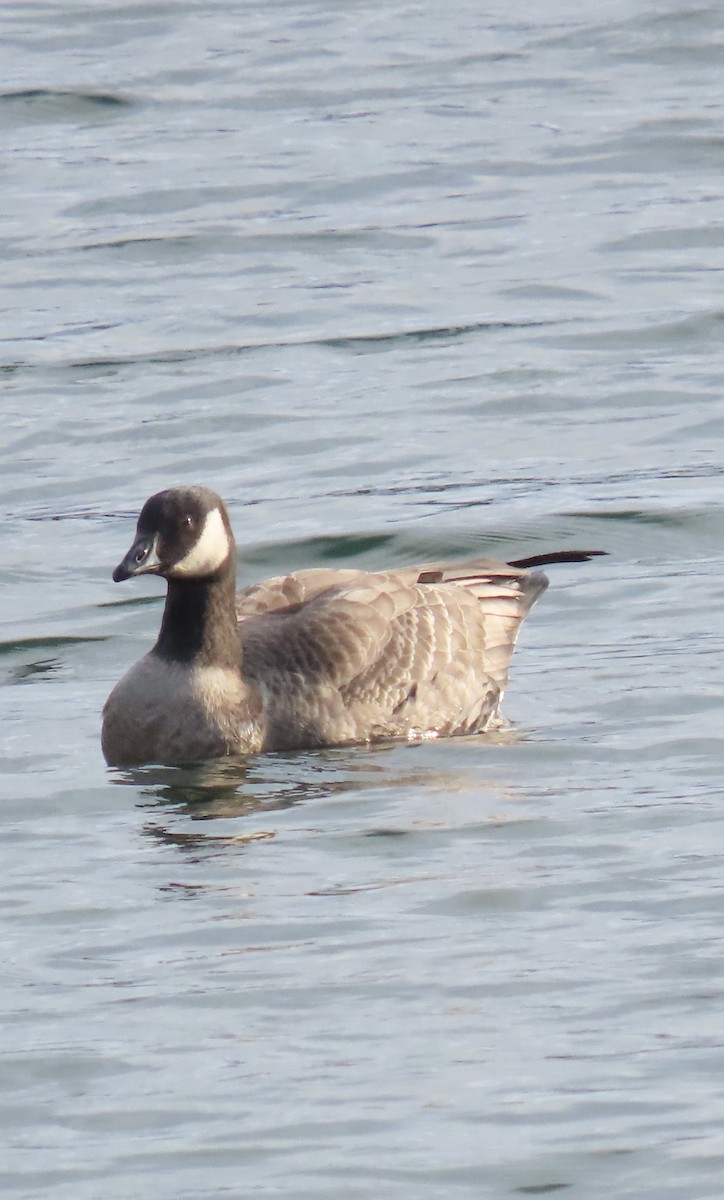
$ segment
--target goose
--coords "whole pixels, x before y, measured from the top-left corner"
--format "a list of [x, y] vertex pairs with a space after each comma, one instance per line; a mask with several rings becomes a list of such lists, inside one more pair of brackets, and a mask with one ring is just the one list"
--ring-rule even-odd
[[383, 739], [417, 739], [480, 732], [503, 722], [499, 712], [515, 641], [524, 617], [548, 585], [547, 576], [534, 568], [553, 562], [585, 561], [600, 551], [562, 551], [504, 563], [481, 559], [459, 563], [434, 563], [374, 572], [351, 568], [302, 570], [255, 584], [236, 594], [236, 547], [228, 512], [220, 497], [206, 487], [170, 487], [150, 497], [142, 508], [132, 546], [112, 574], [115, 582], [146, 574], [160, 575], [168, 582], [165, 605], [157, 644], [115, 685], [103, 709], [102, 749], [108, 765], [126, 767], [150, 763], [177, 764], [222, 756], [371, 742]]

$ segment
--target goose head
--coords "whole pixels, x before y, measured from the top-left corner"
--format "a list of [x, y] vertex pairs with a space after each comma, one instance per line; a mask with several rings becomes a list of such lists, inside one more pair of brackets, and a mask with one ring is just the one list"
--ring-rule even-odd
[[164, 490], [150, 497], [144, 505], [139, 518], [135, 538], [128, 552], [112, 573], [116, 583], [141, 574], [155, 574], [170, 580], [198, 580], [213, 578], [233, 559], [235, 543], [227, 511], [221, 498], [211, 490], [203, 487], [181, 487]]

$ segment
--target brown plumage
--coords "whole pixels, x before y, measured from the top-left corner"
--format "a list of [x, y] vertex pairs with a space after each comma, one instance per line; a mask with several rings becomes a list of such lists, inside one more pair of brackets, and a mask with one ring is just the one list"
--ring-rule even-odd
[[235, 594], [235, 548], [228, 516], [220, 498], [204, 488], [183, 488], [160, 493], [144, 505], [135, 542], [113, 576], [119, 580], [138, 573], [161, 573], [168, 581], [167, 602], [158, 643], [116, 686], [104, 708], [103, 749], [109, 764], [124, 765], [150, 761], [177, 762], [222, 755], [365, 742], [385, 738], [415, 738], [477, 732], [496, 722], [520, 623], [548, 583], [544, 574], [528, 569], [528, 563], [586, 558], [589, 552], [563, 552], [507, 565], [485, 559], [456, 564], [436, 563], [373, 573], [354, 569], [311, 569], [273, 578]]

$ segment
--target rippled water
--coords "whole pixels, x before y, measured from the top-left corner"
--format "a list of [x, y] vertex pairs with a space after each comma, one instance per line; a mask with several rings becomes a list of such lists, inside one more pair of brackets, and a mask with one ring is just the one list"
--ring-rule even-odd
[[[693, 1200], [720, 1196], [724, 1154], [722, 891], [722, 378], [724, 367], [721, 7], [678, 2], [481, 5], [177, 2], [154, 4], [10, 0], [0, 17], [3, 293], [0, 338], [4, 442], [0, 674], [4, 1039], [0, 1174], [7, 1197], [211, 1196], [469, 1198], [548, 1194]], [[502, 737], [250, 759], [183, 770], [105, 771], [98, 744], [100, 706], [111, 685], [153, 640], [160, 616], [159, 584], [110, 582], [146, 495], [173, 482], [207, 482], [227, 497], [243, 552], [243, 580], [306, 563], [382, 564], [474, 552], [514, 557], [574, 545], [606, 548], [609, 558], [550, 569], [551, 588], [525, 627], [505, 708], [514, 728]]]

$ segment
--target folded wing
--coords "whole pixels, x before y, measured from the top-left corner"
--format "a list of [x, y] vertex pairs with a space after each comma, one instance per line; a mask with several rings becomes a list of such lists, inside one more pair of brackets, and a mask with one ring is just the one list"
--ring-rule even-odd
[[421, 737], [481, 730], [496, 717], [520, 623], [548, 583], [544, 575], [486, 559], [465, 563], [436, 563], [376, 574], [353, 570], [313, 569], [271, 579], [240, 593], [238, 604], [244, 676], [260, 691], [266, 715], [266, 750], [392, 737]]

